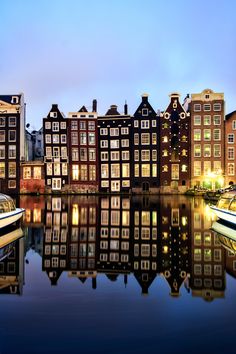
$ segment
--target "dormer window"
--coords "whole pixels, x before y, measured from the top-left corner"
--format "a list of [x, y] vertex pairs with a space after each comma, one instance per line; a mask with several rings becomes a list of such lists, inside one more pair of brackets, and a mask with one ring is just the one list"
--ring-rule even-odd
[[11, 103], [16, 104], [20, 101], [19, 100], [18, 96], [12, 96], [12, 98]]
[[55, 118], [57, 118], [57, 112], [50, 112], [50, 117]]

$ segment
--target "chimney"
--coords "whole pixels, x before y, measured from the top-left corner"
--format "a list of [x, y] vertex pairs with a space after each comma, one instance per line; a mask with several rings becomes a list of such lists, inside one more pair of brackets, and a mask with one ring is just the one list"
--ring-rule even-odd
[[142, 102], [148, 102], [148, 95], [149, 94], [146, 93], [142, 94]]
[[124, 115], [128, 115], [128, 106], [126, 101], [125, 100], [124, 111]]
[[58, 108], [58, 104], [52, 104], [52, 110], [57, 110]]
[[92, 103], [92, 110], [93, 112], [97, 112], [97, 101], [95, 98]]

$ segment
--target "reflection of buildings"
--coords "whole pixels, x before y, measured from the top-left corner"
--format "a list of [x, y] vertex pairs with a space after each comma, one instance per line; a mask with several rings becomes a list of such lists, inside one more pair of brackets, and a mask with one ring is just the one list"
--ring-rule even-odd
[[160, 255], [161, 261], [161, 271], [169, 284], [171, 289], [171, 296], [178, 296], [180, 287], [184, 281], [187, 284], [190, 273], [190, 203], [188, 199], [180, 196], [176, 198], [165, 196], [161, 201], [160, 208], [161, 206], [161, 219], [160, 217], [161, 229], [160, 233], [161, 239], [161, 251]]
[[0, 262], [0, 293], [15, 294], [21, 295], [23, 290], [24, 278], [24, 239], [22, 238], [15, 242], [12, 253], [6, 258]]
[[195, 197], [192, 201], [192, 223], [191, 227], [192, 233], [192, 269], [191, 280], [192, 296], [200, 296], [207, 300], [212, 300], [215, 298], [224, 296], [225, 284], [224, 261], [224, 252], [215, 233], [209, 229], [212, 226], [211, 213], [205, 209], [204, 200]]
[[45, 233], [44, 238], [43, 264], [43, 268], [47, 273], [51, 281], [52, 285], [56, 285], [58, 279], [63, 271], [66, 270], [67, 262], [68, 238], [68, 199], [61, 197], [51, 197], [46, 200], [46, 205], [44, 233]]
[[[77, 277], [83, 284], [87, 278], [92, 278], [92, 286], [96, 289], [97, 273], [104, 273], [112, 281], [116, 280], [119, 275], [123, 273], [125, 284], [128, 280], [128, 275], [133, 273], [142, 290], [142, 294], [147, 294], [150, 286], [158, 275], [162, 275], [169, 285], [171, 296], [178, 296], [183, 285], [189, 290], [192, 289], [192, 295], [202, 297], [208, 300], [224, 296], [225, 284], [224, 265], [229, 274], [235, 275], [236, 267], [235, 256], [225, 256], [225, 252], [219, 244], [218, 239], [210, 229], [212, 222], [209, 217], [210, 213], [206, 212], [204, 202], [201, 198], [190, 199], [184, 196], [167, 196], [159, 198], [152, 196], [136, 196], [132, 198], [126, 196], [114, 195], [103, 197], [90, 196], [50, 197], [46, 202], [44, 225], [43, 252], [42, 259], [43, 267], [51, 281], [52, 286], [56, 284], [62, 272], [66, 270], [68, 277]], [[29, 228], [28, 237], [30, 246], [40, 254], [42, 237], [30, 233], [33, 217], [39, 216], [44, 206], [37, 207], [30, 205], [26, 211], [25, 224]], [[21, 206], [27, 205], [27, 196], [24, 201]], [[41, 223], [36, 223], [39, 227], [34, 230], [40, 230]]]
[[100, 198], [100, 216], [98, 240], [98, 253], [97, 268], [99, 272], [106, 273], [111, 280], [116, 280], [116, 278], [120, 273], [125, 274], [131, 272], [130, 245], [130, 227], [131, 223], [130, 218], [130, 199], [126, 197], [116, 196]]
[[68, 238], [69, 245], [68, 254], [68, 275], [72, 277], [78, 277], [83, 283], [88, 277], [92, 278], [93, 287], [96, 287], [96, 277], [97, 273], [96, 268], [96, 245], [97, 223], [98, 214], [97, 205], [97, 198], [93, 196], [89, 197], [76, 196], [71, 198], [70, 207], [69, 229]]
[[147, 294], [149, 287], [155, 278], [159, 269], [159, 262], [160, 260], [158, 256], [159, 232], [158, 228], [159, 226], [159, 206], [153, 198], [141, 198], [137, 197], [134, 201], [132, 211], [132, 217], [134, 221], [133, 238], [133, 268], [134, 274], [142, 289], [142, 294]]

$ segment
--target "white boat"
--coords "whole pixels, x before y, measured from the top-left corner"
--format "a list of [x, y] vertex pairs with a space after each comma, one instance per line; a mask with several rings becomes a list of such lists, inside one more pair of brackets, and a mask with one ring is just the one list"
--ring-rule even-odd
[[222, 195], [218, 201], [216, 206], [212, 205], [210, 207], [214, 213], [215, 213], [218, 218], [229, 222], [233, 224], [234, 225], [236, 225], [236, 191], [231, 191], [233, 192], [229, 192], [222, 194]]
[[12, 251], [15, 244], [15, 241], [22, 237], [23, 235], [23, 230], [20, 228], [12, 228], [12, 226], [9, 226], [11, 227], [6, 228], [3, 235], [0, 232], [0, 261], [9, 256]]
[[229, 251], [234, 253], [235, 255], [236, 251], [236, 226], [233, 225], [223, 220], [220, 220], [213, 222], [211, 229], [217, 233], [219, 241], [223, 246], [225, 248]]
[[5, 227], [14, 223], [22, 217], [24, 212], [25, 212], [25, 209], [21, 208], [16, 208], [13, 200], [11, 197], [4, 194], [0, 194], [0, 228], [1, 228]]

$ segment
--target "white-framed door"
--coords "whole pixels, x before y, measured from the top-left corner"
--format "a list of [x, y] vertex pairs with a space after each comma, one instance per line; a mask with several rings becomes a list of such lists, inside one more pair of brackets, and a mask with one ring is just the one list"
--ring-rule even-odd
[[52, 178], [52, 190], [61, 190], [61, 178]]
[[120, 181], [111, 181], [111, 191], [118, 192], [120, 191]]

